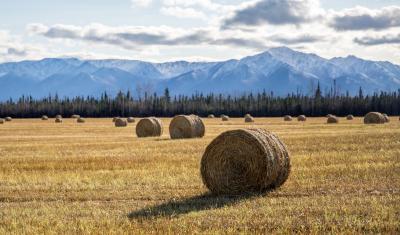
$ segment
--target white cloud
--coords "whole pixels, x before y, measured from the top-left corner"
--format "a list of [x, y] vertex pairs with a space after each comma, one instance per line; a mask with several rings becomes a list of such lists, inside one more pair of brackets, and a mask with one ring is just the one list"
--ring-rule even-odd
[[193, 18], [201, 19], [208, 22], [210, 24], [214, 23], [219, 24], [219, 18], [224, 15], [228, 14], [238, 7], [238, 6], [226, 4], [220, 4], [215, 2], [211, 0], [162, 0], [162, 6], [160, 12], [165, 15], [172, 16], [179, 18]]
[[223, 27], [226, 28], [243, 25], [244, 26], [257, 26], [266, 24], [273, 25], [298, 25], [316, 20], [318, 18], [323, 15], [323, 10], [320, 8], [319, 1], [315, 0], [261, 0], [257, 1], [248, 2], [237, 9], [233, 13], [229, 18], [228, 16], [223, 23]]
[[341, 31], [352, 30], [366, 30], [370, 29], [375, 30], [381, 30], [390, 28], [395, 27], [400, 27], [400, 6], [392, 6], [386, 7], [379, 9], [370, 9], [363, 7], [356, 7], [339, 11], [333, 13], [330, 20], [329, 25], [337, 30]]
[[25, 44], [21, 42], [21, 38], [14, 35], [11, 35], [8, 31], [2, 30], [0, 30], [0, 61], [12, 61], [29, 57], [33, 57], [38, 56], [41, 51], [41, 48], [29, 44]]
[[[326, 11], [321, 8], [318, 0], [253, 0], [235, 5], [222, 4], [211, 0], [159, 0], [154, 6], [161, 4], [159, 8], [153, 10], [169, 16], [188, 19], [200, 19], [205, 26], [193, 28], [188, 27], [192, 21], [184, 20], [183, 27], [163, 26], [109, 26], [102, 24], [72, 25], [58, 24], [53, 25], [37, 24], [29, 24], [27, 30], [31, 34], [27, 41], [37, 40], [42, 43], [40, 47], [47, 48], [39, 52], [33, 47], [14, 39], [8, 40], [6, 44], [4, 38], [0, 33], [0, 58], [32, 58], [41, 55], [49, 56], [82, 54], [87, 57], [118, 57], [129, 58], [137, 55], [137, 59], [150, 60], [169, 60], [173, 58], [225, 58], [240, 57], [265, 50], [270, 47], [281, 46], [287, 46], [319, 54], [326, 57], [353, 54], [366, 57], [370, 52], [370, 57], [376, 56], [382, 60], [384, 56], [392, 56], [386, 60], [399, 61], [395, 56], [395, 51], [399, 49], [399, 36], [397, 24], [397, 10], [400, 6], [395, 6], [378, 9], [372, 9], [357, 7], [340, 11]], [[138, 6], [148, 6], [156, 1], [132, 1]], [[368, 15], [374, 23], [362, 24], [364, 15]], [[363, 28], [370, 30], [356, 30]]]
[[82, 27], [70, 25], [59, 25], [48, 26], [41, 24], [32, 24], [27, 27], [31, 32], [45, 37], [51, 39], [57, 39], [76, 40], [93, 43], [97, 43], [117, 46], [123, 48], [130, 50], [144, 50], [146, 46], [184, 46], [215, 45], [222, 46], [231, 45], [252, 48], [265, 48], [266, 43], [257, 35], [242, 33], [239, 34], [235, 31], [228, 31], [222, 32], [215, 28], [209, 27], [188, 29], [176, 28], [164, 26], [154, 27], [139, 27], [135, 26], [117, 27], [111, 27], [99, 24], [92, 24]]
[[207, 18], [204, 12], [197, 10], [193, 8], [172, 7], [162, 7], [160, 11], [162, 14], [172, 16], [179, 18], [187, 18], [200, 19], [204, 20], [207, 19]]
[[177, 7], [175, 6], [182, 7], [198, 7], [209, 10], [213, 11], [217, 11], [225, 8], [230, 6], [227, 5], [215, 3], [213, 1], [209, 0], [163, 0], [162, 2], [164, 6]]
[[398, 34], [390, 34], [378, 35], [368, 36], [358, 37], [354, 39], [354, 42], [360, 45], [369, 46], [374, 46], [386, 44], [396, 44], [400, 45], [400, 33]]
[[148, 7], [152, 4], [152, 0], [131, 0], [132, 4], [132, 7]]

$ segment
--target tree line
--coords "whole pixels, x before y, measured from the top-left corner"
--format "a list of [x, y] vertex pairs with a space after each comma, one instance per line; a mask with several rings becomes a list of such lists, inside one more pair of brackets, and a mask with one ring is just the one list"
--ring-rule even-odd
[[119, 92], [115, 97], [104, 93], [99, 97], [90, 97], [60, 98], [56, 95], [40, 99], [35, 99], [30, 96], [23, 96], [17, 100], [10, 100], [0, 103], [0, 117], [11, 116], [17, 118], [36, 118], [46, 115], [53, 117], [58, 114], [68, 117], [74, 114], [78, 114], [85, 117], [110, 117], [117, 116], [126, 117], [130, 116], [141, 117], [149, 116], [170, 117], [179, 114], [195, 114], [201, 116], [212, 114], [217, 116], [223, 114], [235, 117], [242, 117], [246, 112], [256, 116], [279, 117], [285, 115], [297, 116], [303, 114], [309, 116], [324, 116], [329, 113], [340, 116], [351, 114], [358, 116], [362, 116], [371, 111], [383, 112], [389, 115], [400, 115], [400, 89], [395, 92], [383, 92], [370, 95], [364, 95], [361, 87], [357, 96], [351, 96], [347, 94], [338, 95], [334, 93], [323, 95], [318, 85], [314, 95], [289, 94], [285, 97], [279, 97], [267, 92], [251, 93], [235, 96], [219, 94], [194, 94], [190, 96], [181, 95], [172, 97], [166, 88], [163, 95], [145, 93], [144, 97], [134, 98], [131, 92]]

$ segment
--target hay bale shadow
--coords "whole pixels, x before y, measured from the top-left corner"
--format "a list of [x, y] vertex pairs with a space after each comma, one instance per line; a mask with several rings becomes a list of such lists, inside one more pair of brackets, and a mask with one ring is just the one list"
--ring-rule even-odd
[[158, 205], [141, 209], [141, 210], [134, 211], [128, 214], [128, 218], [132, 220], [136, 219], [139, 220], [148, 219], [152, 219], [160, 217], [175, 217], [197, 211], [201, 211], [221, 208], [227, 206], [233, 205], [241, 201], [249, 199], [255, 197], [266, 195], [266, 193], [261, 194], [249, 194], [237, 196], [218, 196], [210, 194], [205, 194], [192, 197], [180, 200], [171, 200], [165, 203]]

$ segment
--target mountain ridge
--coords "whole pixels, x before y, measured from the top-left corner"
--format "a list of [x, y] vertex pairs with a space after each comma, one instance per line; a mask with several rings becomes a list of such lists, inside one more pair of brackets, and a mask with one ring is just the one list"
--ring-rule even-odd
[[247, 56], [241, 59], [233, 59], [216, 62], [194, 62], [182, 61], [159, 63], [154, 63], [137, 60], [121, 60], [117, 59], [95, 60], [82, 60], [75, 58], [46, 58], [38, 61], [30, 60], [18, 62], [11, 62], [0, 64], [0, 100], [15, 99], [23, 95], [30, 95], [38, 99], [55, 93], [62, 97], [81, 96], [99, 96], [104, 92], [114, 95], [119, 91], [133, 91], [138, 96], [145, 92], [150, 93], [162, 93], [164, 89], [168, 87], [172, 95], [190, 95], [196, 93], [218, 93], [235, 95], [240, 93], [266, 91], [281, 96], [296, 92], [310, 95], [319, 82], [323, 90], [328, 90], [336, 84], [335, 90], [356, 94], [361, 86], [366, 94], [382, 91], [394, 91], [400, 89], [400, 66], [386, 61], [378, 61], [364, 60], [355, 56], [337, 57], [330, 59], [326, 59], [315, 54], [299, 52], [286, 47], [279, 47], [251, 56]]

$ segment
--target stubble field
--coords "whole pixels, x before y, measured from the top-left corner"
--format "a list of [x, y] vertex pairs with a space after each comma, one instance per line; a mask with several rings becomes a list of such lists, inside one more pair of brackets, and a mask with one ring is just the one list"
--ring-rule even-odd
[[[163, 119], [164, 133], [162, 137], [138, 139], [135, 134], [135, 124], [131, 124], [126, 128], [115, 128], [111, 119], [87, 119], [85, 124], [78, 124], [72, 119], [65, 119], [63, 124], [55, 124], [53, 119], [43, 121], [36, 119], [14, 120], [0, 126], [0, 233], [27, 234], [41, 233], [50, 234], [68, 233], [73, 234], [90, 233], [94, 234], [201, 233], [290, 233], [294, 232], [307, 233], [400, 233], [400, 122], [398, 117], [392, 117], [390, 123], [383, 125], [363, 125], [361, 117], [349, 122], [342, 117], [339, 124], [328, 125], [325, 118], [309, 118], [306, 123], [285, 122], [280, 118], [256, 118], [256, 123], [249, 125], [245, 124], [242, 118], [223, 122], [219, 119], [205, 119], [206, 135], [203, 139], [179, 140], [170, 140], [168, 132], [169, 119]], [[216, 197], [209, 195], [200, 178], [200, 160], [206, 146], [219, 134], [227, 130], [258, 126], [278, 134], [287, 146], [291, 154], [292, 171], [288, 181], [278, 190], [261, 195], [251, 195], [239, 197]]]

